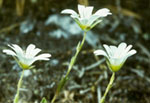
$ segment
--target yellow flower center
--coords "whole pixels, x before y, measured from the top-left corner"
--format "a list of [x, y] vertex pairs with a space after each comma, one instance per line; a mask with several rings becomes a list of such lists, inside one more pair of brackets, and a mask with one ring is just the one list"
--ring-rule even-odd
[[26, 64], [20, 62], [19, 64], [22, 69], [30, 69], [30, 66]]
[[116, 65], [110, 64], [107, 60], [107, 64], [110, 70], [114, 72], [116, 72], [120, 70], [124, 63], [119, 64], [121, 65]]

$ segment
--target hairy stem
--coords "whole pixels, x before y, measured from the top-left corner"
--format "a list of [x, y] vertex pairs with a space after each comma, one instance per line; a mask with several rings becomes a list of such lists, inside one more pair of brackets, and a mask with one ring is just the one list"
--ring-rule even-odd
[[78, 55], [82, 48], [85, 41], [86, 36], [86, 32], [84, 32], [84, 35], [81, 43], [79, 42], [77, 46], [75, 55], [72, 57], [69, 65], [68, 70], [65, 76], [63, 76], [58, 85], [57, 89], [53, 98], [51, 102], [52, 103], [54, 103], [61, 90], [64, 86], [67, 80], [68, 80], [68, 76], [73, 66], [74, 65]]
[[24, 70], [23, 70], [20, 78], [18, 82], [17, 88], [17, 92], [15, 96], [14, 101], [13, 103], [18, 103], [19, 99], [19, 95], [20, 91], [19, 90], [22, 84], [22, 80], [24, 75]]
[[113, 84], [115, 77], [115, 72], [113, 72], [113, 73], [110, 80], [108, 85], [102, 98], [100, 101], [100, 103], [104, 103], [105, 101], [105, 99], [107, 95]]

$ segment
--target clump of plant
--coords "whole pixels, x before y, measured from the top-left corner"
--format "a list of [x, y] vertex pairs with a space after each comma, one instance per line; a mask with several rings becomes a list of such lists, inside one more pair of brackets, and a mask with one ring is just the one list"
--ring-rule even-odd
[[61, 12], [63, 14], [70, 14], [70, 15], [75, 21], [83, 31], [84, 33], [82, 41], [78, 43], [78, 44], [76, 48], [76, 52], [75, 54], [71, 59], [70, 63], [68, 67], [68, 70], [65, 76], [63, 76], [58, 85], [57, 89], [53, 98], [51, 102], [51, 103], [55, 103], [54, 102], [56, 98], [59, 94], [61, 90], [64, 86], [67, 80], [68, 80], [68, 76], [73, 66], [74, 65], [78, 55], [82, 48], [83, 47], [87, 32], [97, 25], [97, 24], [101, 22], [102, 20], [101, 18], [108, 16], [106, 15], [111, 15], [110, 11], [108, 10], [110, 9], [104, 8], [99, 10], [93, 14], [92, 13], [94, 7], [92, 6], [90, 6], [78, 5], [78, 10], [79, 14], [75, 12], [76, 11], [70, 9], [66, 9]]
[[106, 58], [106, 62], [109, 68], [112, 72], [113, 73], [110, 80], [105, 92], [103, 96], [100, 101], [100, 103], [104, 103], [105, 101], [106, 96], [109, 91], [111, 88], [113, 84], [115, 77], [115, 72], [119, 71], [127, 59], [129, 57], [135, 54], [136, 52], [136, 50], [132, 49], [133, 50], [129, 50], [132, 48], [132, 45], [127, 46], [127, 44], [125, 43], [120, 43], [118, 47], [114, 46], [110, 45], [112, 46], [109, 46], [105, 44], [103, 45], [105, 49], [105, 51], [103, 50], [97, 50], [93, 53], [96, 55], [101, 55], [105, 57]]
[[12, 45], [8, 45], [11, 49], [12, 50], [8, 49], [3, 50], [3, 52], [9, 55], [13, 56], [13, 57], [16, 61], [20, 67], [21, 69], [22, 67], [22, 73], [17, 85], [17, 92], [13, 101], [13, 103], [18, 103], [19, 99], [19, 95], [20, 91], [19, 90], [21, 87], [24, 73], [25, 69], [26, 70], [32, 69], [34, 67], [33, 63], [36, 61], [41, 60], [47, 60], [45, 61], [49, 60], [49, 57], [51, 57], [51, 54], [46, 53], [38, 55], [37, 54], [42, 50], [38, 48], [37, 47], [36, 49], [34, 44], [30, 44], [26, 49], [24, 52], [24, 49], [23, 51], [21, 47], [15, 44], [10, 44]]

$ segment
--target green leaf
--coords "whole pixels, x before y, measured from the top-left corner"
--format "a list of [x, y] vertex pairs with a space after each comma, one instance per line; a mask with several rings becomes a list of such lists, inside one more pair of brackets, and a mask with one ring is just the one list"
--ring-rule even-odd
[[75, 61], [76, 57], [74, 55], [71, 59], [70, 65], [69, 66], [73, 65], [73, 64]]
[[76, 50], [77, 52], [80, 48], [80, 42], [79, 42], [76, 48]]
[[68, 78], [69, 77], [66, 76], [62, 77], [62, 78], [60, 82], [59, 81], [58, 87], [56, 91], [58, 93], [61, 91], [65, 84], [68, 79]]
[[40, 103], [48, 103], [45, 97], [43, 97]]

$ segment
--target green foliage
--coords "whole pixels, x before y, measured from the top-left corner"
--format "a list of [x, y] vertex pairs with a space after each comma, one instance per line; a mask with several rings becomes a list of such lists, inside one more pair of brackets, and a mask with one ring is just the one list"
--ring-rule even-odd
[[40, 103], [48, 103], [45, 97], [43, 97]]

